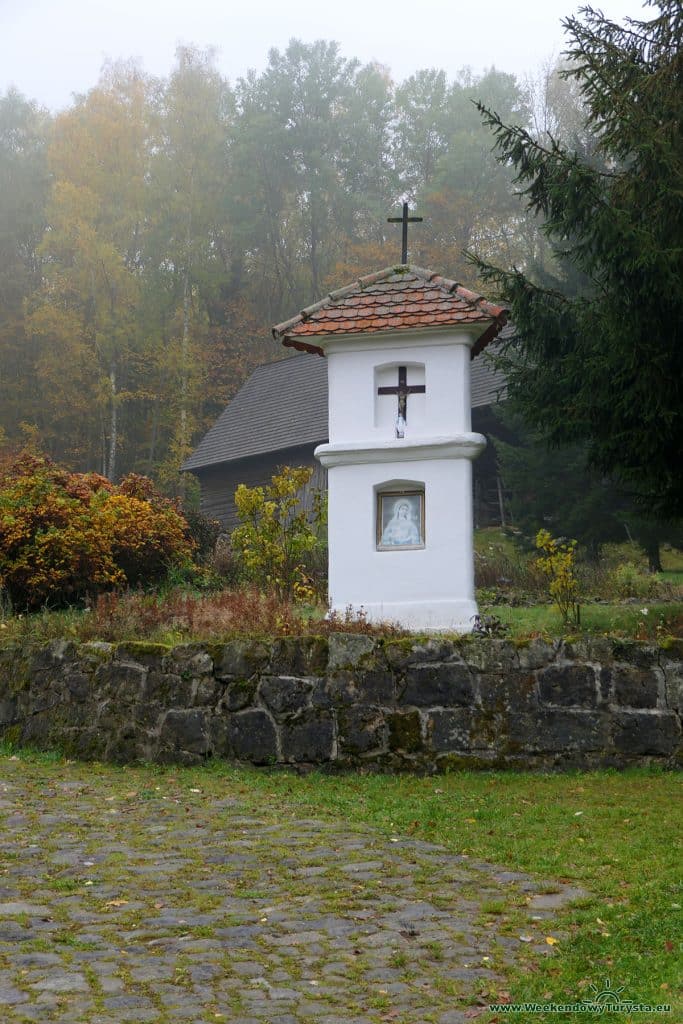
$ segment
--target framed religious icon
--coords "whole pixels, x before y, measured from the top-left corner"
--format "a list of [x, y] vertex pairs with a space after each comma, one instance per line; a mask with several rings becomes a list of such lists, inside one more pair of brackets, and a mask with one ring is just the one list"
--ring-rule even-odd
[[423, 491], [408, 491], [404, 492], [378, 492], [377, 497], [377, 533], [376, 546], [379, 551], [419, 549], [425, 547], [425, 503]]

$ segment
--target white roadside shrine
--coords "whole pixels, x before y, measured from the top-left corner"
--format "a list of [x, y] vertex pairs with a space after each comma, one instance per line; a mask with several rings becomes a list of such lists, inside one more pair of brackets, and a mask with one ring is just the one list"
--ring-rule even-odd
[[332, 612], [362, 611], [370, 621], [393, 621], [413, 630], [470, 632], [477, 612], [474, 590], [472, 503], [472, 461], [486, 445], [485, 437], [471, 431], [470, 359], [495, 338], [506, 322], [507, 311], [435, 273], [403, 264], [362, 278], [272, 329], [284, 345], [327, 357], [329, 397], [329, 443], [318, 446], [314, 454], [328, 470], [329, 510], [329, 598]]

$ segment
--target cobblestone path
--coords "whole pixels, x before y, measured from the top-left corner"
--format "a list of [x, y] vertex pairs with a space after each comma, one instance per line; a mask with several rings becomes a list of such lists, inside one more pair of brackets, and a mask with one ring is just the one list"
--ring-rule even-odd
[[528, 941], [539, 955], [552, 953], [543, 937], [553, 933], [552, 910], [578, 893], [568, 890], [545, 896], [528, 877], [450, 854], [436, 845], [337, 822], [279, 818], [261, 799], [256, 815], [247, 787], [210, 794], [172, 773], [44, 763], [0, 757], [0, 1016], [4, 1024], [41, 1021], [85, 1024], [238, 1022], [242, 1024], [430, 1024], [457, 1024], [501, 984], [499, 973], [521, 951], [519, 936], [501, 934], [495, 920], [481, 911], [495, 899], [525, 905], [530, 920]]

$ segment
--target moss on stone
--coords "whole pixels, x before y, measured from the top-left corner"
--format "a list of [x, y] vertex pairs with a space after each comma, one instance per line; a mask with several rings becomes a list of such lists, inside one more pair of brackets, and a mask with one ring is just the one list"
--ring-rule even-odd
[[334, 633], [329, 636], [328, 649], [328, 670], [348, 668], [354, 668], [367, 664], [368, 658], [374, 654], [377, 646], [376, 640], [368, 636], [351, 634]]
[[667, 654], [675, 653], [679, 660], [683, 660], [683, 640], [680, 638], [672, 636], [667, 636], [659, 640], [658, 647], [662, 650], [667, 652]]
[[157, 642], [147, 641], [127, 641], [119, 643], [115, 647], [115, 653], [118, 658], [122, 654], [127, 654], [134, 658], [153, 657], [162, 657], [168, 654], [172, 649], [169, 645]]
[[398, 712], [389, 716], [388, 720], [389, 732], [389, 749], [393, 752], [401, 751], [411, 753], [421, 750], [423, 745], [420, 715], [416, 710], [406, 712]]
[[438, 770], [446, 774], [451, 772], [475, 770], [490, 770], [498, 766], [495, 762], [483, 758], [476, 755], [468, 755], [449, 753], [439, 756], [436, 760], [436, 765]]
[[253, 704], [256, 695], [258, 680], [255, 676], [248, 679], [237, 679], [230, 682], [227, 689], [225, 700], [227, 706], [230, 711], [236, 711], [241, 710]]
[[14, 724], [0, 728], [0, 735], [5, 743], [13, 747], [20, 744], [22, 732], [22, 728], [20, 724]]

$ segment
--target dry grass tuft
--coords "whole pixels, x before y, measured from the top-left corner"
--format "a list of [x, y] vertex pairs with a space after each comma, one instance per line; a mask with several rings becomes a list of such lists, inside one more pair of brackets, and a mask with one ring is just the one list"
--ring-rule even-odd
[[123, 595], [107, 594], [100, 596], [91, 614], [84, 619], [78, 634], [84, 639], [95, 638], [108, 641], [139, 638], [150, 639], [194, 640], [211, 639], [234, 635], [266, 636], [325, 635], [336, 632], [381, 636], [403, 636], [405, 631], [390, 623], [375, 625], [368, 623], [364, 616], [347, 611], [345, 615], [332, 614], [326, 617], [322, 608], [309, 608], [254, 589], [236, 589], [201, 596], [179, 591], [167, 593], [162, 597], [133, 593]]

